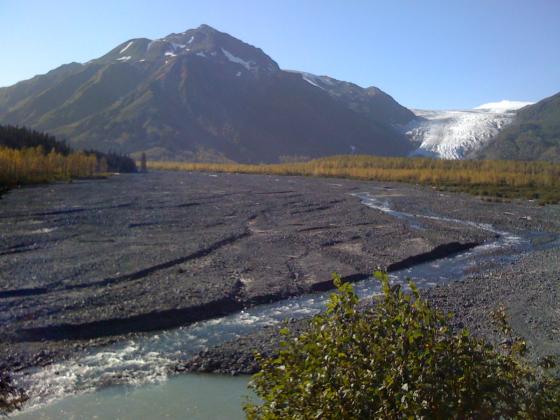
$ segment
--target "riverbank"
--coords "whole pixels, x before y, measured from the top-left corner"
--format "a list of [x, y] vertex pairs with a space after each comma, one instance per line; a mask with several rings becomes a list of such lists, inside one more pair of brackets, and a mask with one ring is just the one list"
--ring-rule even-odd
[[[503, 338], [498, 332], [491, 313], [500, 307], [504, 307], [514, 334], [524, 338], [527, 342], [530, 359], [537, 361], [549, 355], [560, 355], [560, 312], [556, 309], [560, 291], [560, 250], [557, 236], [545, 234], [533, 239], [534, 243], [551, 249], [529, 252], [515, 259], [504, 258], [501, 264], [482, 264], [477, 270], [460, 280], [422, 290], [422, 296], [441, 311], [453, 314], [452, 324], [456, 329], [466, 328], [473, 334], [494, 345], [501, 344]], [[258, 365], [253, 354], [257, 352], [267, 357], [275, 355], [283, 338], [278, 332], [281, 326], [274, 326], [202, 351], [186, 362], [178, 365], [177, 371], [226, 373], [233, 374], [251, 374], [258, 371]], [[558, 208], [546, 215], [537, 215], [527, 209], [527, 214], [522, 215], [518, 206], [510, 211], [481, 213], [475, 209], [468, 220], [475, 220], [498, 228], [515, 232], [523, 231], [558, 232]], [[467, 217], [455, 207], [449, 208], [444, 201], [437, 200], [429, 205], [419, 196], [402, 198], [391, 197], [391, 209], [416, 215], [438, 215], [461, 218]], [[306, 320], [294, 320], [287, 326], [295, 337], [304, 330], [307, 324]], [[456, 196], [464, 206], [465, 196]]]
[[105, 344], [128, 334], [170, 328], [239, 311], [247, 306], [332, 287], [330, 278], [333, 270], [350, 280], [365, 278], [377, 267], [385, 268], [419, 255], [428, 258], [433, 250], [455, 252], [458, 244], [481, 243], [492, 236], [487, 232], [434, 220], [419, 230], [398, 219], [363, 206], [351, 193], [365, 190], [383, 196], [409, 196], [410, 187], [332, 179], [222, 174], [164, 172], [117, 176], [104, 181], [82, 181], [20, 189], [9, 193], [1, 201], [0, 232], [4, 241], [0, 256], [0, 304], [3, 325], [0, 355], [5, 364], [18, 368], [46, 363], [53, 358], [93, 345]]
[[[76, 377], [89, 372], [93, 387], [137, 380], [129, 366], [155, 366], [157, 377], [174, 370], [192, 369], [184, 363], [202, 348], [230, 340], [229, 349], [214, 368], [208, 364], [209, 357], [198, 358], [206, 365], [201, 370], [244, 373], [257, 342], [273, 348], [271, 324], [259, 314], [260, 304], [331, 287], [330, 272], [337, 271], [350, 280], [361, 280], [378, 267], [402, 269], [405, 276], [407, 266], [443, 257], [476, 244], [487, 244], [492, 257], [479, 264], [465, 265], [474, 277], [492, 276], [509, 265], [508, 249], [492, 244], [504, 244], [509, 236], [499, 232], [519, 233], [544, 243], [560, 232], [560, 206], [541, 207], [531, 202], [489, 203], [464, 194], [445, 194], [430, 188], [396, 184], [331, 179], [224, 174], [169, 172], [118, 176], [104, 181], [86, 181], [11, 191], [1, 202], [0, 232], [6, 241], [0, 253], [1, 285], [0, 304], [3, 324], [0, 356], [4, 367], [24, 373], [26, 368], [55, 364], [30, 381], [42, 381], [53, 375]], [[462, 304], [469, 291], [442, 293], [435, 301]], [[237, 338], [239, 325], [253, 325], [263, 339]], [[191, 351], [183, 353], [184, 341], [209, 325], [215, 332], [200, 335]], [[435, 279], [428, 279], [426, 288], [439, 283], [438, 261], [424, 266]], [[109, 362], [122, 357], [126, 372], [115, 371], [115, 366], [96, 366], [107, 357]], [[278, 319], [293, 316], [290, 300], [280, 310], [270, 309]], [[301, 314], [307, 313], [314, 294], [297, 305]], [[454, 259], [447, 259], [446, 281], [454, 275]], [[502, 292], [496, 289], [496, 295], [489, 295], [490, 301], [500, 302]], [[171, 327], [191, 324], [189, 328], [174, 332]], [[60, 393], [73, 392], [71, 380]], [[229, 313], [235, 314], [230, 322], [218, 317]], [[364, 206], [364, 197], [371, 197], [370, 207]], [[558, 261], [547, 260], [555, 268]], [[169, 331], [149, 333], [163, 328]]]
[[[485, 272], [469, 276], [463, 280], [422, 290], [422, 296], [429, 301], [432, 306], [444, 312], [454, 314], [451, 323], [457, 329], [467, 328], [473, 335], [481, 338], [494, 345], [503, 344], [504, 337], [498, 332], [491, 313], [503, 305], [514, 334], [525, 339], [528, 347], [528, 358], [536, 362], [547, 356], [553, 355], [560, 356], [560, 313], [557, 308], [560, 295], [560, 250], [554, 249], [530, 253], [512, 264]], [[198, 372], [228, 374], [255, 374], [259, 368], [254, 356], [255, 351], [266, 357], [275, 356], [284, 337], [279, 334], [279, 329], [284, 326], [270, 326], [254, 333], [201, 351], [193, 357], [177, 366], [177, 372]], [[296, 336], [305, 330], [308, 320], [293, 320], [287, 324], [292, 336]]]

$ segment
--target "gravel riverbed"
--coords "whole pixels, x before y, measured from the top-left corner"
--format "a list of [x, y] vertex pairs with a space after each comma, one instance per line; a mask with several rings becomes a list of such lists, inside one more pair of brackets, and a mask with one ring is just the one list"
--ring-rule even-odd
[[[235, 312], [242, 308], [331, 287], [330, 275], [334, 270], [350, 281], [365, 278], [376, 268], [387, 268], [429, 260], [463, 247], [493, 240], [495, 233], [435, 218], [423, 220], [421, 229], [398, 217], [364, 206], [353, 193], [368, 193], [397, 210], [490, 224], [506, 231], [560, 232], [560, 206], [540, 207], [531, 202], [489, 203], [468, 195], [441, 193], [430, 188], [399, 184], [318, 178], [172, 172], [114, 176], [107, 180], [83, 181], [26, 188], [9, 192], [0, 199], [0, 361], [5, 368], [18, 369], [43, 364], [134, 335], [174, 327]], [[511, 314], [514, 329], [528, 338], [541, 353], [558, 352], [558, 310], [556, 306], [559, 280], [558, 250], [553, 249], [531, 254], [504, 266], [480, 267], [462, 281], [430, 290], [427, 295], [440, 308], [454, 311], [462, 322], [478, 334], [493, 336], [486, 325], [488, 312], [498, 302], [503, 303]], [[254, 370], [253, 349], [274, 352], [274, 327], [207, 351], [180, 368], [239, 373]]]
[[[510, 326], [516, 336], [524, 338], [528, 344], [529, 358], [536, 361], [550, 355], [560, 356], [560, 252], [556, 249], [528, 254], [515, 263], [499, 268], [469, 276], [462, 280], [445, 285], [423, 290], [422, 294], [436, 309], [453, 313], [452, 325], [458, 329], [466, 328], [473, 334], [497, 346], [508, 340], [498, 330], [490, 314], [501, 306], [505, 308]], [[252, 374], [259, 370], [254, 355], [256, 351], [267, 357], [276, 355], [280, 341], [286, 339], [278, 333], [279, 326], [271, 326], [249, 335], [203, 350], [192, 358], [177, 366], [177, 371], [202, 372], [212, 372], [226, 374]], [[291, 334], [295, 337], [306, 328], [307, 320], [295, 320], [287, 324]]]

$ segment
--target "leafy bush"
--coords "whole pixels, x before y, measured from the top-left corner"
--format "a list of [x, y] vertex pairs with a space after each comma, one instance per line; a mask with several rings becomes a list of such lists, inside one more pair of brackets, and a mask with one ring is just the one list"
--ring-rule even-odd
[[249, 403], [244, 408], [249, 419], [302, 418], [363, 419], [378, 418], [556, 418], [560, 410], [560, 380], [548, 375], [544, 368], [530, 366], [521, 356], [524, 346], [522, 341], [517, 341], [504, 352], [498, 352], [481, 340], [471, 337], [466, 330], [455, 333], [449, 326], [449, 317], [431, 308], [427, 302], [421, 299], [414, 284], [410, 283], [412, 294], [404, 293], [399, 286], [391, 287], [386, 275], [378, 273], [382, 283], [383, 294], [378, 303], [363, 310], [358, 309], [358, 299], [349, 284], [342, 284], [339, 276], [334, 276], [338, 292], [332, 295], [326, 312], [314, 318], [308, 331], [296, 338], [290, 336], [286, 327], [280, 331], [287, 337], [277, 358], [259, 360], [262, 370], [253, 377], [251, 385], [262, 401], [261, 405]]

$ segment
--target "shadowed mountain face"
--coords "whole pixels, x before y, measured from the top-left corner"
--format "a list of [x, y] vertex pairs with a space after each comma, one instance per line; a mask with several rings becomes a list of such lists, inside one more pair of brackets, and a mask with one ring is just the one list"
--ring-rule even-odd
[[414, 118], [414, 114], [377, 88], [364, 88], [324, 76], [284, 71], [263, 51], [203, 24], [198, 28], [156, 40], [134, 39], [121, 44], [102, 57], [83, 64], [73, 63], [62, 66], [48, 73], [0, 90], [0, 122], [30, 126], [66, 138], [72, 146], [137, 154], [144, 152], [153, 159], [216, 161], [233, 160], [241, 162], [276, 162], [285, 158], [322, 156], [355, 152], [382, 155], [407, 155], [412, 149], [412, 144], [393, 126], [405, 124]]
[[560, 162], [560, 93], [520, 109], [517, 113], [513, 123], [500, 132], [487, 147], [480, 152], [479, 157], [494, 159], [541, 160]]

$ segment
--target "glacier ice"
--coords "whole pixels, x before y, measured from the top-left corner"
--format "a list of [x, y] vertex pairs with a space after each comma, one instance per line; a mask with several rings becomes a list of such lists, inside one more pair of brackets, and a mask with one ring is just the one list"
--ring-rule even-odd
[[418, 117], [403, 127], [403, 131], [418, 148], [411, 154], [418, 156], [428, 156], [449, 159], [461, 159], [484, 146], [507, 125], [512, 121], [515, 115], [515, 110], [530, 104], [529, 102], [509, 101], [504, 101], [485, 104], [470, 110], [412, 110]]

